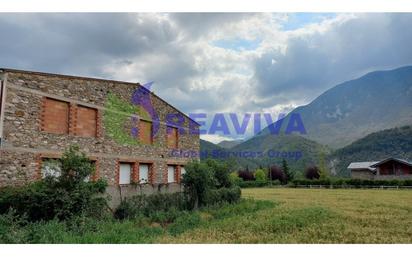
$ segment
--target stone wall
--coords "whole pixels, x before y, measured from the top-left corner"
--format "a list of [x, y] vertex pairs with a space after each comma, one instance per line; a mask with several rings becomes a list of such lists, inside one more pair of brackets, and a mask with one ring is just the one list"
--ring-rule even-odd
[[[117, 165], [118, 161], [126, 160], [133, 162], [151, 162], [153, 166], [153, 185], [148, 185], [149, 189], [137, 190], [135, 185], [133, 190], [129, 190], [122, 186], [123, 191], [141, 192], [158, 192], [159, 184], [167, 183], [167, 164], [183, 165], [193, 158], [197, 160], [197, 156], [191, 157], [176, 157], [171, 155], [172, 149], [167, 147], [166, 136], [166, 115], [180, 112], [155, 95], [150, 95], [151, 102], [160, 119], [160, 125], [158, 133], [153, 137], [153, 145], [120, 143], [108, 133], [104, 119], [105, 113], [109, 111], [106, 107], [109, 94], [113, 94], [124, 102], [130, 102], [133, 93], [140, 85], [132, 83], [40, 73], [7, 70], [3, 73], [7, 90], [3, 124], [2, 144], [0, 152], [0, 186], [11, 185], [20, 185], [39, 178], [39, 162], [43, 157], [58, 156], [70, 145], [79, 145], [81, 150], [96, 161], [98, 177], [106, 179], [110, 185], [114, 195], [120, 194], [120, 188], [116, 183]], [[70, 118], [59, 116], [58, 112], [60, 107], [54, 110], [56, 117], [63, 125], [56, 128], [47, 127], [48, 121], [44, 119], [44, 107], [46, 99], [54, 99], [68, 103], [70, 110]], [[189, 127], [194, 123], [185, 115], [182, 127], [186, 133], [179, 134], [178, 139], [179, 150], [187, 152], [199, 152], [199, 135], [188, 133]], [[91, 117], [95, 114], [86, 109], [96, 110], [96, 135], [89, 133], [94, 125], [92, 120], [79, 126], [77, 118]], [[69, 133], [64, 133], [65, 127], [64, 122], [68, 118]], [[180, 188], [179, 185], [168, 185], [161, 188]], [[132, 116], [138, 119], [148, 119], [137, 114]], [[130, 130], [125, 123], [124, 130]]]

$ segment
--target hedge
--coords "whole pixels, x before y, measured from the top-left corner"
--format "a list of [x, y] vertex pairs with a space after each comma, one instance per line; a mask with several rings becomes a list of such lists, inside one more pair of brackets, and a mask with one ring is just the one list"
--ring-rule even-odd
[[313, 180], [301, 179], [293, 180], [290, 186], [294, 187], [301, 186], [315, 185], [338, 186], [346, 186], [344, 185], [357, 187], [368, 186], [412, 186], [412, 180], [376, 180], [354, 179], [325, 179]]
[[274, 185], [280, 185], [280, 182], [277, 180], [271, 182], [269, 181], [244, 181], [238, 182], [238, 186], [242, 188], [249, 188], [264, 187]]

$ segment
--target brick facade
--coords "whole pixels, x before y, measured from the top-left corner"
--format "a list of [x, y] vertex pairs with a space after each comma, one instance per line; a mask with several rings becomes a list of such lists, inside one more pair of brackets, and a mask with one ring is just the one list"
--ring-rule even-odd
[[[69, 145], [75, 144], [95, 162], [96, 172], [91, 179], [103, 178], [107, 180], [110, 186], [108, 190], [112, 197], [114, 203], [124, 196], [140, 192], [149, 193], [161, 190], [168, 191], [180, 190], [180, 186], [177, 182], [173, 185], [167, 185], [167, 165], [172, 163], [178, 166], [176, 174], [190, 159], [182, 157], [173, 157], [167, 141], [167, 134], [166, 115], [180, 112], [154, 94], [150, 94], [150, 100], [160, 119], [160, 126], [151, 144], [139, 144], [135, 145], [121, 144], [108, 134], [104, 118], [105, 112], [111, 111], [106, 108], [107, 97], [111, 93], [126, 102], [130, 102], [133, 92], [141, 85], [133, 83], [41, 73], [11, 70], [6, 69], [0, 72], [0, 77], [6, 89], [3, 93], [3, 114], [0, 120], [0, 135], [1, 139], [0, 158], [0, 186], [13, 185], [21, 185], [40, 178], [39, 174], [42, 158], [49, 156], [60, 156]], [[138, 181], [138, 171], [139, 163], [150, 163], [149, 184], [142, 185], [118, 186], [119, 164], [123, 159], [135, 164], [132, 175], [132, 181]], [[185, 151], [199, 151], [199, 135], [185, 133], [176, 136], [178, 149]], [[194, 122], [184, 115], [185, 120], [181, 128], [187, 131]], [[147, 130], [147, 123], [153, 122], [136, 114], [132, 116], [139, 121], [146, 121], [143, 126]], [[176, 175], [176, 181], [180, 182], [180, 177]]]

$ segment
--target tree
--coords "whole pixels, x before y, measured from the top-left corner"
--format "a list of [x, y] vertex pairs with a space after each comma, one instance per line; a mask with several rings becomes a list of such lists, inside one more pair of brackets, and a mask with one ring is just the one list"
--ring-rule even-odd
[[274, 165], [270, 167], [269, 173], [268, 175], [269, 179], [274, 180], [278, 180], [282, 183], [285, 183], [286, 179], [286, 177], [284, 173], [278, 166]]
[[207, 159], [209, 160], [206, 160], [206, 164], [212, 169], [215, 181], [216, 187], [218, 188], [227, 187], [231, 187], [232, 183], [230, 177], [230, 173], [229, 164], [225, 162], [219, 162], [215, 160], [211, 159]]
[[284, 158], [282, 161], [282, 169], [286, 177], [287, 182], [292, 181], [294, 178], [294, 173], [289, 169], [287, 161]]
[[209, 190], [214, 187], [214, 182], [213, 171], [211, 167], [205, 162], [194, 161], [189, 163], [185, 166], [186, 172], [182, 179], [182, 182], [184, 186], [184, 193], [187, 198], [191, 208], [196, 208], [204, 204], [206, 195]]
[[319, 179], [320, 177], [320, 172], [318, 167], [313, 165], [314, 166], [310, 166], [306, 168], [305, 173], [305, 178], [310, 179], [308, 180]]
[[242, 179], [244, 180], [242, 181], [251, 181], [255, 180], [255, 178], [253, 174], [253, 173], [248, 170], [239, 170], [238, 172], [238, 176]]
[[325, 155], [326, 154], [322, 151], [319, 155], [319, 171], [320, 179], [325, 179], [329, 177], [329, 173], [326, 166]]
[[255, 177], [256, 181], [261, 182], [266, 182], [267, 180], [267, 176], [264, 170], [262, 169], [257, 169], [255, 172]]

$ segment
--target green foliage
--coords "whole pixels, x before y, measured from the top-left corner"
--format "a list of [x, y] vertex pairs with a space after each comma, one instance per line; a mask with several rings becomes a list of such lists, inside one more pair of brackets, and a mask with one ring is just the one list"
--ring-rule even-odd
[[91, 175], [93, 171], [93, 167], [85, 155], [79, 152], [77, 147], [70, 147], [64, 154], [61, 160], [62, 165], [61, 174], [57, 179], [48, 175], [45, 179], [27, 185], [22, 187], [8, 187], [0, 190], [0, 214], [8, 213], [12, 209], [18, 217], [26, 217], [28, 221], [49, 220], [56, 218], [60, 220], [70, 219], [74, 216], [84, 215], [97, 217], [104, 214], [107, 204], [106, 198], [100, 195], [105, 191], [106, 185], [104, 181], [100, 180], [96, 182], [85, 182], [85, 178]]
[[214, 160], [208, 160], [201, 162], [193, 161], [185, 166], [186, 172], [183, 177], [182, 182], [184, 186], [184, 193], [188, 202], [188, 205], [190, 209], [196, 208], [210, 204], [210, 198], [222, 197], [224, 198], [216, 200], [219, 202], [223, 201], [232, 202], [230, 192], [238, 192], [236, 189], [230, 190], [225, 189], [232, 189], [233, 185], [234, 185], [231, 180], [229, 165], [225, 163], [218, 162]]
[[206, 164], [212, 169], [215, 181], [215, 186], [218, 188], [227, 187], [231, 187], [232, 183], [230, 177], [230, 168], [228, 163], [226, 162], [219, 162], [215, 160], [211, 159], [207, 159], [209, 160], [206, 160]]
[[182, 183], [184, 186], [184, 192], [188, 199], [190, 208], [197, 208], [197, 207], [205, 204], [205, 196], [208, 190], [214, 187], [214, 177], [212, 168], [204, 162], [198, 162], [194, 161], [189, 163], [185, 167], [186, 172], [182, 179]]
[[263, 182], [257, 181], [243, 181], [238, 184], [240, 188], [256, 188], [260, 187], [275, 186], [279, 185], [282, 183], [278, 180], [273, 180], [275, 181], [261, 181]]
[[257, 169], [255, 172], [255, 180], [258, 182], [266, 182], [267, 180], [267, 173], [262, 169]]
[[286, 160], [284, 158], [282, 161], [282, 169], [286, 177], [286, 181], [288, 182], [293, 180], [295, 175], [294, 172], [291, 171]]
[[242, 179], [238, 176], [238, 172], [231, 172], [229, 176], [229, 178], [232, 184], [235, 185], [239, 185], [240, 182], [242, 182]]
[[[124, 219], [131, 219], [141, 217], [143, 216], [159, 220], [162, 220], [161, 216], [167, 214], [167, 213], [173, 215], [177, 211], [181, 211], [187, 209], [187, 206], [184, 197], [183, 193], [163, 194], [159, 193], [159, 194], [146, 195], [142, 195], [130, 197], [122, 201], [115, 211], [114, 217], [121, 220]], [[172, 219], [174, 217], [168, 217]]]
[[240, 200], [241, 192], [240, 187], [236, 186], [235, 187], [214, 189], [207, 191], [207, 193], [205, 199], [205, 204], [207, 205], [211, 205], [225, 203], [229, 203], [231, 204], [236, 202]]

